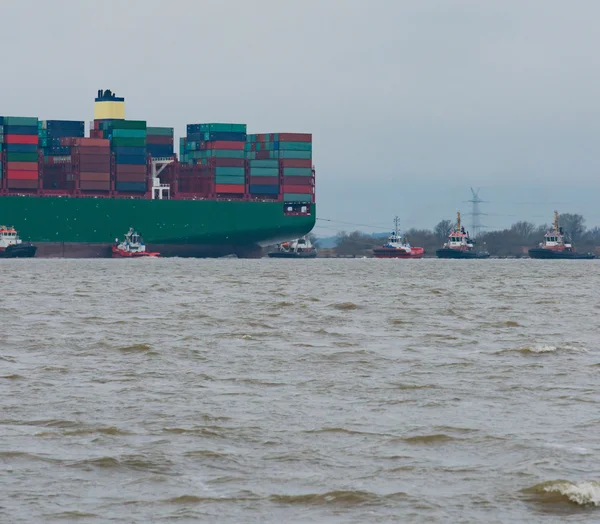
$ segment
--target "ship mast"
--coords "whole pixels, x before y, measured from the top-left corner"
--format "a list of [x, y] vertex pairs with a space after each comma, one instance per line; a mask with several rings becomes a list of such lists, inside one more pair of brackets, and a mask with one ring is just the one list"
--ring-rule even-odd
[[397, 238], [399, 235], [399, 225], [400, 221], [398, 216], [395, 216], [394, 220], [394, 224], [395, 230], [394, 229], [395, 235]]
[[460, 232], [461, 230], [461, 215], [459, 210], [457, 213], [457, 231]]
[[554, 211], [554, 234], [558, 236], [560, 231], [559, 228], [559, 216], [557, 211]]

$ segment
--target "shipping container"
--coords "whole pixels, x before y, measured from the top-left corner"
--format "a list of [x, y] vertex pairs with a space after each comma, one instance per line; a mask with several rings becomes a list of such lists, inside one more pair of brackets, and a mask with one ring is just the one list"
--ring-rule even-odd
[[113, 148], [113, 152], [118, 156], [121, 155], [146, 156], [146, 148], [142, 147], [135, 147], [119, 146]]
[[37, 135], [38, 121], [38, 117], [19, 117], [3, 116], [3, 125], [8, 126], [20, 126], [35, 127]]
[[142, 165], [146, 164], [147, 160], [145, 155], [141, 156], [137, 155], [116, 155], [116, 163], [119, 164]]
[[283, 175], [286, 176], [300, 176], [304, 177], [308, 176], [312, 176], [312, 169], [310, 168], [302, 168], [288, 167], [284, 167], [283, 170]]
[[80, 190], [85, 191], [101, 191], [105, 192], [110, 191], [110, 181], [92, 181], [80, 180]]
[[9, 144], [33, 145], [37, 146], [38, 142], [38, 135], [13, 135], [7, 134], [4, 139], [4, 143]]
[[218, 176], [222, 175], [229, 176], [245, 176], [245, 171], [243, 167], [214, 167], [215, 175]]
[[223, 184], [215, 184], [215, 192], [219, 194], [245, 194], [245, 185]]
[[174, 128], [168, 127], [147, 127], [147, 133], [148, 135], [173, 137], [174, 135]]
[[262, 185], [252, 184], [248, 187], [251, 194], [277, 195], [279, 194], [279, 185]]
[[80, 172], [79, 177], [80, 181], [108, 182], [110, 182], [110, 173], [106, 172], [107, 173], [101, 172]]
[[290, 193], [284, 193], [283, 198], [285, 202], [298, 202], [307, 203], [312, 202], [312, 197], [313, 197], [312, 193], [308, 194], [308, 193], [304, 194]]
[[100, 125], [100, 129], [106, 130], [110, 129], [114, 130], [119, 129], [130, 129], [147, 130], [147, 121], [125, 120], [113, 120], [109, 122], [102, 122]]
[[38, 131], [37, 126], [31, 126], [9, 125], [4, 125], [3, 135], [29, 135], [34, 136], [32, 135], [38, 136]]
[[245, 168], [245, 159], [229, 158], [206, 158], [204, 159], [199, 159], [202, 161], [202, 165], [205, 165], [213, 167], [238, 167]]
[[118, 171], [116, 173], [116, 182], [141, 182], [145, 183], [147, 180], [146, 173], [139, 173], [135, 174], [129, 173], [125, 173]]
[[37, 151], [33, 153], [16, 153], [6, 152], [6, 158], [8, 162], [38, 162], [38, 155]]
[[120, 146], [131, 147], [146, 147], [146, 138], [122, 138], [118, 137], [112, 139], [111, 144], [114, 147]]
[[281, 167], [309, 168], [312, 169], [312, 159], [288, 159], [284, 158], [279, 160]]
[[6, 178], [9, 179], [32, 180], [38, 180], [38, 171], [25, 170], [7, 169], [6, 172]]
[[121, 164], [117, 164], [115, 168], [117, 174], [142, 174], [146, 175], [147, 171], [147, 165], [135, 165]]
[[252, 176], [250, 176], [249, 182], [250, 184], [261, 185], [278, 185], [279, 181], [278, 178], [274, 177]]
[[227, 184], [234, 185], [245, 184], [245, 178], [246, 177], [242, 176], [219, 175], [214, 177], [215, 183], [220, 184]]
[[113, 129], [112, 134], [113, 140], [116, 138], [141, 138], [146, 139], [147, 134], [145, 129]]
[[[37, 154], [38, 146], [34, 144], [4, 144], [4, 150], [8, 153], [28, 153]], [[5, 136], [8, 138], [8, 135]]]
[[243, 151], [245, 143], [243, 142], [216, 141], [212, 142], [202, 142], [200, 148], [202, 150], [234, 150]]
[[246, 124], [215, 123], [206, 123], [204, 124], [191, 124], [187, 125], [187, 134], [198, 133], [202, 133], [225, 132], [242, 133], [246, 134]]
[[111, 163], [110, 159], [106, 160], [89, 160], [85, 158], [81, 158], [79, 162], [79, 171], [104, 172], [110, 172]]
[[283, 150], [282, 150], [277, 152], [279, 153], [279, 158], [284, 159], [312, 159], [312, 152], [310, 151]]
[[271, 177], [279, 177], [279, 168], [255, 167], [250, 167], [249, 172], [252, 177], [256, 176]]
[[278, 133], [278, 142], [312, 142], [312, 134], [304, 133]]
[[252, 168], [273, 168], [278, 169], [279, 167], [279, 160], [275, 159], [269, 159], [267, 160], [249, 160], [249, 166]]
[[168, 145], [173, 146], [174, 142], [173, 136], [166, 136], [158, 135], [154, 136], [149, 134], [146, 139], [147, 145]]
[[39, 184], [38, 180], [26, 180], [12, 179], [14, 180], [7, 179], [7, 189], [25, 189], [34, 190], [38, 189]]
[[139, 192], [143, 193], [147, 191], [147, 184], [144, 182], [116, 182], [115, 187], [116, 191], [131, 192]]
[[300, 194], [305, 193], [309, 190], [312, 194], [312, 190], [311, 186], [307, 185], [295, 185], [285, 184], [284, 182], [283, 188], [283, 192], [286, 194], [294, 194], [292, 193]]
[[283, 176], [283, 185], [295, 185], [312, 186], [314, 181], [312, 175], [311, 177], [293, 176]]
[[[7, 170], [28, 171], [33, 171], [38, 172], [38, 162], [7, 162]], [[1, 162], [0, 164], [0, 170], [1, 168]]]
[[278, 142], [276, 149], [288, 151], [312, 151], [312, 143], [306, 142]]

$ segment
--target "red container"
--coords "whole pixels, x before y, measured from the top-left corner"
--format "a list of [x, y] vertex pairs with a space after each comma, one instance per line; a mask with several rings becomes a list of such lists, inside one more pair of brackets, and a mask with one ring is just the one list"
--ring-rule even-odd
[[72, 154], [89, 155], [110, 157], [110, 147], [90, 146], [76, 146], [72, 148]]
[[147, 179], [146, 174], [136, 174], [122, 173], [118, 171], [116, 174], [116, 182], [141, 182], [145, 183]]
[[110, 147], [110, 142], [108, 139], [94, 138], [70, 137], [66, 137], [60, 139], [61, 146], [72, 146], [95, 147]]
[[174, 142], [173, 136], [155, 135], [147, 135], [146, 140], [147, 145], [172, 145]]
[[243, 194], [245, 191], [245, 185], [222, 184], [215, 184], [215, 193]]
[[102, 130], [92, 129], [90, 131], [90, 138], [98, 139], [102, 139], [103, 137], [103, 132]]
[[38, 180], [31, 180], [13, 179], [15, 180], [7, 179], [7, 185], [8, 189], [38, 189]]
[[17, 170], [13, 170], [7, 169], [7, 179], [30, 180], [38, 180], [38, 171]]
[[283, 192], [286, 193], [299, 193], [301, 194], [312, 193], [312, 187], [304, 185], [294, 185], [284, 184], [283, 187]]
[[312, 168], [312, 159], [280, 159], [280, 166], [283, 167], [309, 168]]
[[38, 171], [38, 162], [7, 162], [7, 170], [26, 171]]
[[120, 174], [142, 174], [146, 175], [147, 171], [147, 166], [145, 165], [116, 164], [116, 172]]
[[79, 164], [79, 171], [98, 172], [110, 172], [110, 160], [105, 160], [87, 159], [81, 158]]
[[[251, 175], [249, 184], [268, 185], [279, 185], [279, 177], [266, 177], [256, 176], [252, 176]], [[289, 177], [292, 178], [297, 178], [295, 177]]]
[[244, 150], [245, 142], [221, 141], [208, 141], [203, 143], [203, 148], [201, 144], [201, 149], [214, 150], [212, 149], [223, 150]]
[[279, 142], [312, 142], [312, 134], [302, 133], [279, 133]]
[[212, 167], [245, 167], [245, 159], [229, 158], [209, 158], [206, 165]]
[[80, 190], [87, 191], [110, 191], [110, 182], [108, 181], [102, 182], [104, 181], [85, 181], [81, 180], [79, 186]]
[[8, 144], [36, 145], [38, 144], [38, 135], [4, 135], [4, 142]]
[[266, 159], [270, 159], [270, 151], [257, 151], [256, 154], [256, 158], [257, 160]]
[[106, 172], [81, 172], [79, 176], [81, 182], [82, 181], [105, 182], [110, 182], [110, 173]]
[[300, 186], [312, 186], [313, 182], [313, 178], [308, 176], [304, 177], [300, 176], [283, 176], [283, 182], [284, 186], [291, 186], [295, 185]]

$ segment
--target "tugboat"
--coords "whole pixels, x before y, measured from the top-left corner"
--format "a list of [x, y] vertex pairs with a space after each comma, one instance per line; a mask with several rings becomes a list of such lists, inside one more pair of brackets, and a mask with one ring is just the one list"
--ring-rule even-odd
[[131, 227], [125, 235], [124, 241], [120, 243], [118, 239], [115, 239], [115, 243], [112, 247], [112, 258], [124, 258], [157, 257], [161, 254], [157, 252], [148, 252], [141, 236]]
[[545, 233], [544, 238], [544, 242], [539, 244], [538, 248], [532, 248], [528, 250], [530, 258], [538, 259], [594, 259], [595, 255], [591, 253], [576, 253], [571, 243], [567, 241], [563, 228], [559, 226], [559, 214], [555, 210], [553, 229]]
[[35, 256], [37, 249], [37, 247], [30, 243], [23, 243], [14, 227], [0, 226], [0, 258], [31, 258]]
[[474, 242], [461, 224], [461, 215], [459, 211], [457, 214], [457, 223], [455, 228], [449, 235], [448, 242], [445, 243], [441, 249], [436, 250], [436, 257], [441, 258], [466, 259], [476, 259], [489, 258], [490, 254], [486, 251], [480, 252], [474, 251]]
[[404, 259], [411, 258], [422, 258], [424, 254], [424, 248], [420, 247], [413, 247], [399, 234], [399, 221], [398, 217], [395, 217], [394, 222], [394, 230], [388, 239], [388, 242], [383, 246], [373, 249], [374, 256], [377, 258], [400, 258]]
[[269, 252], [268, 255], [271, 258], [316, 258], [317, 254], [317, 251], [308, 238], [303, 237], [296, 240], [279, 244], [277, 250], [273, 252]]

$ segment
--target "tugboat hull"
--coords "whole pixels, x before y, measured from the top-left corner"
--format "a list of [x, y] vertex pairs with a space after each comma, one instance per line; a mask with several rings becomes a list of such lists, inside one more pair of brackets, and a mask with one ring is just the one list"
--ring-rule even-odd
[[272, 252], [268, 253], [268, 258], [284, 258], [299, 259], [316, 258], [317, 256], [316, 250], [311, 252]]
[[460, 250], [456, 249], [443, 248], [436, 250], [436, 255], [438, 258], [455, 259], [482, 259], [489, 258], [489, 253], [483, 252], [477, 252]]
[[423, 258], [424, 254], [424, 248], [413, 248], [410, 253], [400, 249], [388, 248], [378, 248], [373, 250], [375, 258], [386, 259], [418, 259]]
[[28, 243], [22, 243], [20, 244], [14, 244], [7, 247], [2, 251], [0, 251], [0, 258], [32, 258], [36, 255], [37, 247], [32, 244]]
[[528, 251], [530, 258], [541, 259], [596, 259], [595, 255], [591, 253], [581, 253], [558, 251], [542, 248], [533, 248]]

